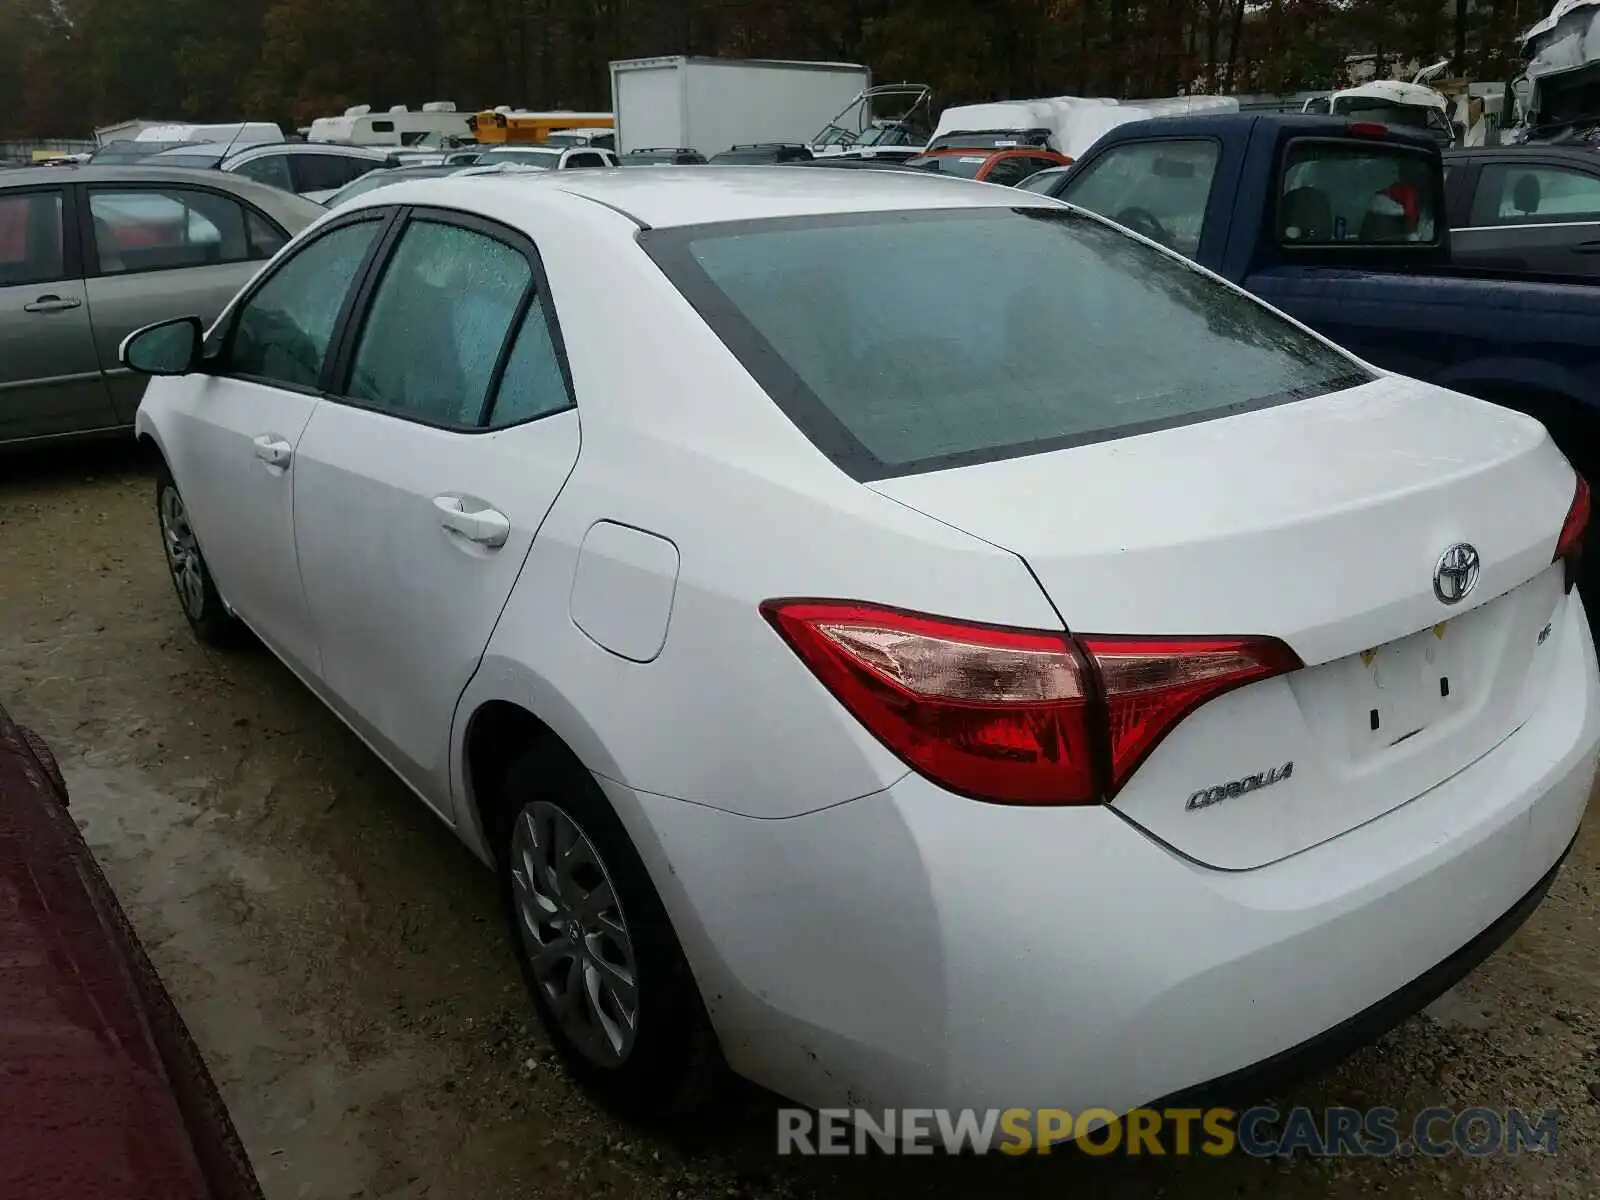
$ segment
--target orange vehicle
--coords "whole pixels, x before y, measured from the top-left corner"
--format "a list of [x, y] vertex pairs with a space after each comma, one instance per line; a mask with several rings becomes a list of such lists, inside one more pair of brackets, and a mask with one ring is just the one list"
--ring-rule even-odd
[[609, 130], [615, 128], [613, 113], [551, 111], [547, 112], [516, 111], [506, 108], [483, 110], [468, 119], [476, 141], [482, 144], [543, 144], [552, 132], [578, 129]]
[[1042, 147], [988, 148], [963, 148], [946, 146], [907, 160], [905, 166], [1007, 186], [1016, 186], [1039, 171], [1071, 164], [1072, 158]]

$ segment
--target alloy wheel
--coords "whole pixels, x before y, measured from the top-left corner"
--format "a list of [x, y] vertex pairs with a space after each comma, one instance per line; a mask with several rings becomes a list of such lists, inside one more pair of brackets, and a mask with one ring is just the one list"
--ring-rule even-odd
[[510, 875], [519, 933], [536, 983], [561, 1029], [587, 1058], [603, 1067], [617, 1067], [626, 1061], [636, 1039], [638, 1014], [637, 959], [625, 916], [604, 862], [583, 829], [558, 805], [538, 800], [526, 806], [517, 819], [512, 835]]
[[193, 621], [204, 618], [205, 594], [202, 561], [198, 545], [182, 499], [174, 486], [163, 489], [160, 500], [160, 519], [164, 546], [173, 578], [184, 610]]

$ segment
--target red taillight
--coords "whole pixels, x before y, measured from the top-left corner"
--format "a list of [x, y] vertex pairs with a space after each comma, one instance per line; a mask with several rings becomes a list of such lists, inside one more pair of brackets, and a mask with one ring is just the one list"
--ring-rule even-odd
[[1354, 122], [1347, 125], [1347, 130], [1351, 135], [1369, 137], [1384, 137], [1388, 135], [1389, 131], [1387, 126], [1381, 123], [1373, 122]]
[[1582, 475], [1577, 475], [1574, 497], [1560, 532], [1553, 560], [1564, 562], [1566, 587], [1569, 592], [1577, 579], [1584, 548], [1585, 537], [1591, 510], [1590, 489]]
[[878, 739], [920, 773], [951, 791], [985, 801], [1020, 804], [1089, 804], [1108, 800], [1171, 728], [1201, 703], [1237, 686], [1299, 667], [1300, 661], [1282, 642], [1257, 638], [1199, 638], [1073, 637], [1064, 632], [1013, 629], [962, 622], [863, 603], [820, 600], [783, 600], [764, 603], [761, 611], [835, 697]]
[[1109, 792], [1114, 794], [1168, 732], [1195, 708], [1227, 691], [1261, 679], [1298, 669], [1303, 664], [1292, 650], [1277, 639], [1253, 637], [1180, 638], [1080, 635], [1078, 640], [1095, 664], [1106, 708], [1108, 730]]

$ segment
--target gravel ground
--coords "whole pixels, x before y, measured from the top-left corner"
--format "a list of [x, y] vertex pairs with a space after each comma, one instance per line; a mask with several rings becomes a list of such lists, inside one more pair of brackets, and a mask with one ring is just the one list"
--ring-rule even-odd
[[692, 1129], [646, 1135], [599, 1112], [567, 1081], [535, 1026], [502, 931], [492, 879], [352, 735], [265, 652], [210, 653], [189, 637], [163, 568], [154, 520], [151, 464], [118, 446], [0, 459], [0, 685], [14, 716], [44, 732], [61, 755], [80, 822], [211, 1065], [271, 1198], [450, 1197], [804, 1198], [1058, 1196], [1077, 1188], [1141, 1197], [1582, 1197], [1600, 1192], [1600, 1017], [1600, 826], [1592, 816], [1549, 898], [1519, 935], [1441, 1002], [1330, 1074], [1301, 1086], [1279, 1104], [1558, 1108], [1561, 1140], [1554, 1156], [1349, 1161], [1164, 1159], [802, 1160], [775, 1157], [773, 1098], [746, 1089]]

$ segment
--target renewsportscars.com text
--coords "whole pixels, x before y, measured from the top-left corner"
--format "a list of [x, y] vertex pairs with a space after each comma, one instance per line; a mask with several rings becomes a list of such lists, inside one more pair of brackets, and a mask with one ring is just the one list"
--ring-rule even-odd
[[1092, 1108], [1075, 1113], [1060, 1109], [940, 1110], [780, 1109], [776, 1150], [781, 1155], [825, 1155], [970, 1153], [1049, 1154], [1053, 1147], [1092, 1155], [1167, 1156], [1282, 1156], [1299, 1152], [1322, 1157], [1390, 1157], [1556, 1153], [1559, 1116], [1553, 1110], [1531, 1115], [1515, 1108], [1426, 1108], [1407, 1121], [1395, 1108], [1278, 1109], [1259, 1107], [1241, 1111], [1226, 1109], [1136, 1109], [1119, 1118], [1109, 1110]]

